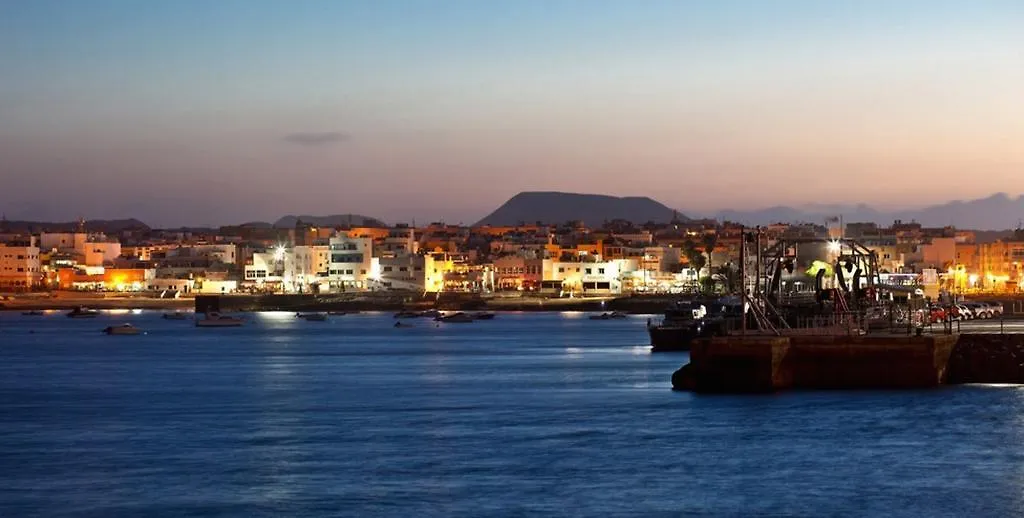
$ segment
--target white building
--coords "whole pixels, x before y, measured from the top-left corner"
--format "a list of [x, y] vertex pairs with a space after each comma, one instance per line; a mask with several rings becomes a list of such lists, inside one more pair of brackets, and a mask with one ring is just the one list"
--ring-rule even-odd
[[329, 246], [319, 245], [312, 246], [296, 246], [287, 252], [289, 256], [284, 262], [283, 282], [285, 291], [301, 293], [315, 293], [327, 288], [330, 267], [331, 253]]
[[270, 282], [279, 282], [282, 280], [285, 267], [284, 262], [289, 255], [284, 247], [270, 252], [253, 253], [251, 259], [251, 263], [244, 266], [244, 281], [258, 285]]
[[374, 269], [375, 262], [372, 253], [372, 239], [367, 237], [353, 238], [346, 235], [338, 235], [329, 239], [330, 261], [328, 271], [328, 283], [330, 291], [335, 292], [350, 290], [366, 289], [369, 285], [368, 281], [379, 274]]
[[27, 238], [23, 241], [15, 240], [0, 244], [0, 290], [25, 290], [39, 285], [41, 280], [41, 266], [39, 256], [40, 250], [36, 245], [35, 238]]
[[195, 281], [191, 279], [161, 278], [155, 278], [147, 281], [149, 290], [161, 292], [176, 292], [179, 294], [192, 292], [195, 285]]
[[82, 255], [84, 264], [88, 266], [101, 266], [112, 261], [121, 256], [121, 243], [114, 241], [98, 241], [88, 240], [75, 251]]
[[71, 233], [50, 233], [44, 232], [40, 234], [39, 245], [38, 245], [41, 250], [49, 251], [54, 249], [65, 252], [84, 250], [84, 245], [89, 235], [83, 232]]
[[237, 245], [229, 243], [222, 244], [204, 244], [178, 247], [167, 251], [168, 257], [180, 257], [184, 256], [195, 257], [207, 257], [214, 261], [226, 264], [236, 264], [237, 260]]
[[617, 260], [590, 262], [567, 262], [545, 259], [542, 286], [542, 291], [554, 291], [584, 295], [594, 295], [617, 294], [622, 292], [622, 279], [624, 260]]
[[438, 292], [443, 290], [445, 269], [442, 261], [436, 261], [432, 255], [404, 255], [383, 257], [379, 258], [379, 281], [384, 289], [399, 289], [428, 292]]
[[416, 254], [419, 250], [419, 243], [415, 240], [414, 229], [406, 227], [397, 227], [391, 229], [388, 236], [379, 242], [375, 252], [379, 255], [386, 255], [390, 254], [397, 255], [405, 255]]
[[238, 290], [238, 282], [234, 280], [204, 280], [194, 285], [195, 293], [204, 294], [224, 294], [233, 293]]

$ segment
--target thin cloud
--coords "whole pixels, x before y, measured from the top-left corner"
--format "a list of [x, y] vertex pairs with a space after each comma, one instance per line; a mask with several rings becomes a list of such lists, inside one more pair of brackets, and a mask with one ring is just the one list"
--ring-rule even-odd
[[284, 141], [288, 143], [303, 146], [313, 147], [338, 144], [350, 140], [350, 135], [340, 132], [298, 132], [289, 134], [284, 137]]

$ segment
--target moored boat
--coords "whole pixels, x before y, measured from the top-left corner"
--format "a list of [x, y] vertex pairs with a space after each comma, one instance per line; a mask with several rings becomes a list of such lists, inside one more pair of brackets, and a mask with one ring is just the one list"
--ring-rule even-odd
[[308, 321], [327, 321], [327, 314], [323, 313], [307, 313], [305, 314], [300, 313], [296, 314], [296, 318], [301, 318]]
[[185, 313], [180, 311], [176, 311], [172, 313], [163, 313], [162, 318], [169, 320], [186, 320], [189, 316]]
[[611, 312], [608, 312], [597, 315], [592, 315], [588, 318], [591, 320], [601, 320], [622, 319], [627, 317], [625, 314], [615, 311]]
[[673, 304], [665, 310], [664, 318], [660, 323], [654, 324], [649, 321], [647, 329], [651, 340], [652, 352], [673, 351], [689, 351], [695, 338], [726, 335], [730, 327], [738, 322], [739, 309], [730, 304], [717, 301], [711, 304], [717, 309], [710, 315], [704, 303], [692, 301], [681, 301]]
[[104, 333], [110, 335], [137, 335], [141, 333], [140, 329], [128, 323], [117, 326], [109, 326], [103, 330]]
[[235, 327], [242, 326], [244, 322], [243, 320], [237, 317], [227, 316], [215, 312], [206, 313], [203, 319], [196, 320], [196, 327]]
[[94, 318], [98, 316], [99, 312], [95, 310], [89, 309], [82, 306], [78, 306], [66, 315], [70, 318]]
[[486, 312], [481, 312], [472, 314], [472, 318], [476, 320], [490, 320], [494, 319], [495, 315], [494, 313]]
[[470, 323], [476, 320], [472, 316], [462, 312], [458, 312], [448, 315], [441, 315], [435, 318], [436, 321], [450, 323]]
[[398, 319], [405, 318], [417, 318], [423, 316], [422, 313], [411, 311], [400, 311], [393, 316]]
[[33, 310], [29, 311], [26, 311], [21, 314], [24, 316], [40, 316], [44, 315], [44, 312], [37, 310]]

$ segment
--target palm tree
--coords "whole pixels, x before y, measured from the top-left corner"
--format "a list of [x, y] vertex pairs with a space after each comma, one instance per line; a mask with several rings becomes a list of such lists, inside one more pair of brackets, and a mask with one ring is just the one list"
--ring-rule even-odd
[[706, 259], [702, 251], [698, 249], [696, 244], [692, 240], [688, 239], [683, 244], [683, 253], [687, 259], [688, 266], [696, 271], [699, 279], [699, 273], [706, 263]]
[[718, 237], [716, 233], [705, 233], [702, 238], [703, 251], [707, 254], [707, 265], [710, 273], [713, 265], [712, 260], [712, 254], [717, 244]]

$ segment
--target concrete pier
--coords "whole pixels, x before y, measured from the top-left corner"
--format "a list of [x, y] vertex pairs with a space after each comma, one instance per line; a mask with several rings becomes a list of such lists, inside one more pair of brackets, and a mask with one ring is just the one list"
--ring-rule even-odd
[[768, 392], [790, 389], [881, 389], [933, 387], [946, 382], [949, 360], [958, 336], [952, 335], [897, 336], [729, 336], [695, 340], [690, 353], [691, 362], [672, 375], [674, 389], [708, 393], [745, 393]]

